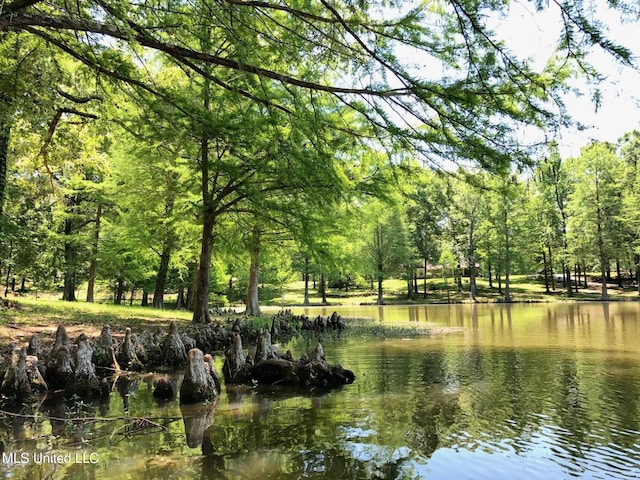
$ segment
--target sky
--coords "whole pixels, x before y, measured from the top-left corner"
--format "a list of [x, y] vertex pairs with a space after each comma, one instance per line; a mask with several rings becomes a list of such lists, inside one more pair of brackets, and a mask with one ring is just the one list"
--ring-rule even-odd
[[[575, 127], [563, 130], [557, 139], [562, 157], [575, 157], [579, 155], [581, 147], [593, 140], [614, 142], [625, 133], [640, 128], [640, 72], [629, 67], [623, 67], [609, 55], [596, 48], [587, 58], [606, 78], [605, 81], [597, 86], [601, 93], [602, 102], [597, 109], [592, 100], [593, 88], [580, 81], [576, 83], [583, 92], [583, 96], [569, 95], [565, 97], [565, 103], [570, 115], [578, 122], [586, 127], [583, 131]], [[560, 30], [560, 18], [557, 8], [551, 4], [548, 10], [541, 13], [535, 12], [534, 6], [528, 2], [514, 2], [508, 17], [496, 21], [494, 29], [516, 53], [542, 61], [549, 57], [552, 43], [558, 38]], [[636, 62], [640, 53], [640, 23], [636, 22], [621, 23], [617, 12], [601, 7], [597, 13], [597, 20], [609, 26], [608, 34], [612, 39], [630, 49], [636, 56]]]

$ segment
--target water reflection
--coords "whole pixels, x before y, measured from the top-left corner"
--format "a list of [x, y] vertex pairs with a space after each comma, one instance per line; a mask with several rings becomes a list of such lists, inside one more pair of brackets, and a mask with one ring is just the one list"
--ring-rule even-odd
[[[386, 322], [428, 323], [436, 328], [462, 326], [464, 332], [425, 338], [397, 339], [323, 338], [328, 361], [353, 368], [359, 380], [337, 391], [321, 392], [275, 388], [227, 387], [216, 403], [182, 408], [176, 399], [160, 403], [152, 396], [156, 376], [117, 379], [109, 402], [75, 406], [50, 399], [23, 412], [30, 416], [1, 416], [0, 440], [6, 453], [41, 450], [97, 452], [101, 461], [96, 465], [0, 465], [0, 474], [14, 478], [157, 478], [323, 478], [336, 479], [447, 478], [499, 479], [640, 478], [640, 313], [638, 304], [607, 304], [553, 305], [448, 305], [410, 309], [394, 307], [369, 307], [358, 312]], [[297, 353], [308, 350], [316, 341], [301, 338], [286, 346]], [[179, 389], [179, 377], [164, 377]], [[135, 423], [146, 418], [150, 423]]]

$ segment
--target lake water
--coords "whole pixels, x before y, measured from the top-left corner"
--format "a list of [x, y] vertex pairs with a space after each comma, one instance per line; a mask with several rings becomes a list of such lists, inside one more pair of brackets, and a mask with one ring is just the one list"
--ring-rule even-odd
[[[35, 418], [1, 416], [0, 440], [3, 451], [0, 472], [4, 478], [102, 478], [155, 479], [173, 478], [268, 479], [626, 479], [640, 478], [640, 303], [587, 303], [536, 305], [456, 305], [337, 309], [343, 316], [367, 316], [400, 326], [414, 325], [440, 332], [436, 337], [323, 339], [327, 360], [355, 371], [356, 383], [331, 392], [295, 392], [288, 389], [224, 389], [217, 403], [183, 410], [177, 401], [158, 406], [151, 395], [150, 376], [129, 384], [121, 381], [107, 404], [70, 408], [56, 404], [41, 406]], [[314, 341], [298, 340], [289, 345], [296, 357], [313, 347]], [[329, 314], [334, 310], [310, 309], [309, 315]], [[103, 417], [89, 421], [85, 417]]]

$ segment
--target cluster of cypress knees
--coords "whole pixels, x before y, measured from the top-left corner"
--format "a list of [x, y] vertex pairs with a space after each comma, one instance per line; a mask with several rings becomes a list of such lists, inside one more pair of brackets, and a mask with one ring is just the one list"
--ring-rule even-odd
[[[335, 313], [330, 317], [311, 320], [305, 316], [297, 316], [286, 310], [273, 316], [270, 330], [252, 329], [236, 318], [234, 323], [191, 324], [179, 332], [176, 322], [171, 322], [168, 333], [159, 328], [144, 330], [139, 336], [127, 328], [121, 341], [114, 337], [109, 326], [105, 325], [98, 337], [91, 339], [82, 332], [73, 343], [63, 324], [58, 325], [53, 342], [41, 342], [37, 333], [32, 336], [27, 346], [11, 346], [0, 360], [0, 394], [8, 401], [25, 403], [49, 391], [62, 391], [66, 397], [86, 399], [108, 397], [113, 384], [109, 379], [123, 372], [184, 369], [184, 377], [179, 387], [160, 375], [155, 382], [153, 394], [157, 399], [170, 400], [179, 395], [181, 403], [195, 403], [211, 400], [221, 393], [220, 377], [214, 365], [212, 353], [223, 353], [225, 357], [222, 373], [226, 384], [275, 385], [297, 385], [309, 388], [333, 388], [352, 383], [355, 379], [354, 373], [337, 365], [329, 365], [326, 361], [322, 345], [318, 342], [312, 351], [295, 360], [290, 350], [282, 354], [272, 343], [272, 335], [285, 337], [298, 330], [343, 330], [345, 321]], [[244, 353], [243, 338], [250, 344], [256, 345], [254, 355]]]

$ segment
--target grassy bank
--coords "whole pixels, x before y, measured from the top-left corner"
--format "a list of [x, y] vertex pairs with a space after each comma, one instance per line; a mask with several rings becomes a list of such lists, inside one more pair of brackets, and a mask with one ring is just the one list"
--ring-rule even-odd
[[[126, 327], [143, 328], [150, 326], [166, 326], [171, 320], [188, 323], [191, 319], [191, 312], [172, 309], [161, 310], [148, 307], [135, 306], [139, 299], [134, 299], [134, 306], [118, 306], [109, 303], [63, 302], [58, 294], [41, 294], [37, 296], [10, 294], [0, 309], [0, 339], [26, 339], [33, 331], [53, 333], [58, 323], [65, 323], [71, 330], [83, 331], [89, 334], [96, 334], [103, 325], [109, 324], [115, 332], [123, 332]], [[463, 289], [461, 293], [451, 282], [447, 285], [440, 280], [429, 279], [426, 299], [421, 289], [412, 302], [407, 300], [406, 283], [400, 280], [387, 280], [384, 284], [384, 303], [394, 304], [455, 303], [469, 302], [468, 279], [463, 282]], [[546, 294], [544, 284], [524, 276], [517, 276], [512, 279], [511, 292], [514, 302], [592, 301], [600, 299], [600, 289], [596, 284], [580, 290], [570, 300], [561, 286], [557, 286], [555, 291]], [[293, 282], [280, 289], [267, 285], [260, 290], [261, 305], [274, 307], [288, 307], [302, 305], [304, 297], [304, 282]], [[368, 287], [348, 290], [328, 290], [327, 301], [328, 305], [354, 305], [375, 303], [378, 295]], [[478, 301], [488, 303], [501, 301], [504, 297], [495, 283], [491, 288], [485, 279], [478, 279]], [[609, 291], [612, 300], [638, 300], [637, 289], [617, 289], [612, 285]], [[309, 298], [311, 304], [321, 305], [322, 300], [317, 291], [310, 287]], [[272, 310], [262, 318], [252, 320], [259, 325], [268, 325]], [[371, 331], [372, 325], [356, 325], [359, 331]], [[240, 313], [244, 308], [242, 304], [232, 305]]]
[[[422, 279], [418, 283], [418, 291], [410, 301], [407, 297], [407, 285], [405, 281], [393, 279], [385, 280], [383, 284], [384, 303], [391, 304], [459, 303], [469, 302], [469, 278], [464, 278], [461, 292], [450, 278], [445, 286], [444, 280], [429, 278], [427, 284], [427, 292], [425, 296]], [[600, 300], [601, 290], [598, 284], [590, 283], [588, 288], [581, 287], [571, 298], [567, 297], [566, 289], [558, 284], [547, 293], [543, 282], [524, 275], [511, 277], [510, 288], [512, 302], [551, 302], [573, 300]], [[265, 286], [261, 291], [261, 301], [263, 305], [282, 306], [290, 306], [301, 305], [304, 299], [304, 281], [290, 283], [283, 290]], [[369, 287], [348, 290], [328, 290], [327, 304], [374, 304], [377, 299], [377, 292]], [[500, 290], [495, 280], [491, 287], [485, 278], [478, 278], [477, 283], [477, 301], [483, 303], [499, 302], [504, 300], [504, 284]], [[608, 292], [611, 300], [633, 300], [639, 298], [637, 288], [631, 287], [620, 289], [615, 285], [608, 285]], [[322, 298], [310, 285], [309, 300], [311, 304], [322, 304]]]

